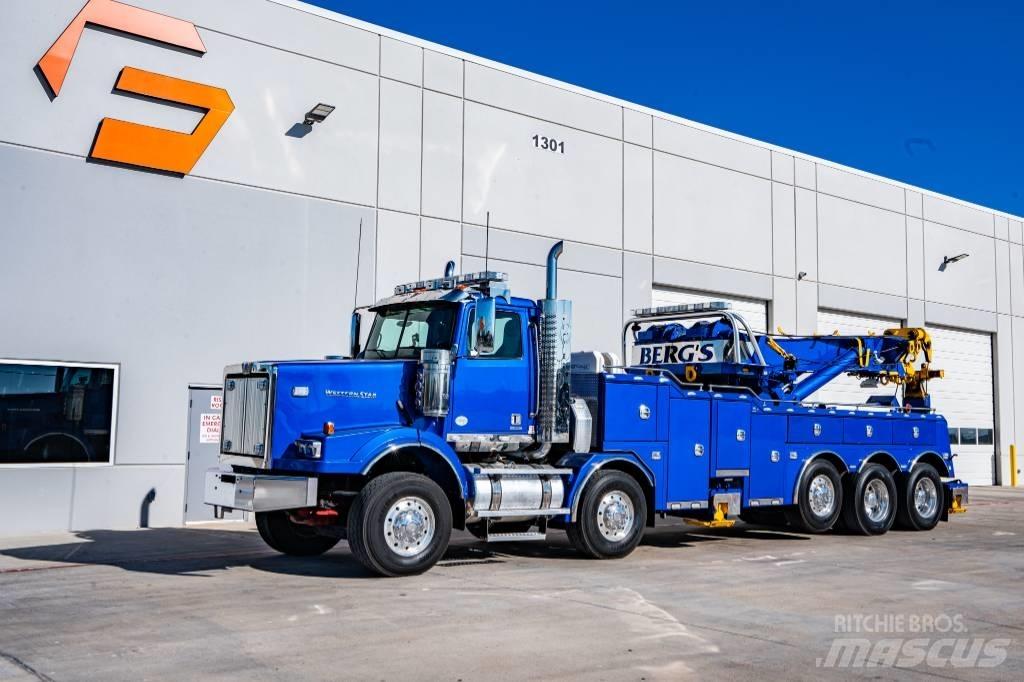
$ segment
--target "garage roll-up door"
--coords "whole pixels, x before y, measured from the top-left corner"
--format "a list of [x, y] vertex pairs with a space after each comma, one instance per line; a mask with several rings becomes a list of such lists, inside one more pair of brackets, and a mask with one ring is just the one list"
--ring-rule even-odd
[[[886, 329], [901, 327], [903, 322], [896, 319], [866, 316], [836, 311], [820, 310], [817, 316], [817, 334], [830, 335], [838, 331], [838, 335], [882, 335]], [[831, 381], [810, 397], [809, 401], [818, 402], [848, 404], [862, 404], [872, 395], [895, 394], [897, 389], [893, 386], [862, 387], [860, 379], [843, 375]]]
[[945, 370], [945, 377], [928, 382], [934, 408], [946, 417], [949, 425], [953, 452], [958, 454], [954, 461], [957, 476], [972, 485], [991, 485], [994, 481], [995, 440], [994, 427], [994, 393], [992, 339], [991, 334], [943, 327], [927, 327], [933, 341], [933, 366]]
[[747, 323], [753, 332], [760, 334], [767, 332], [767, 301], [733, 297], [709, 293], [662, 288], [655, 288], [652, 293], [652, 306], [661, 306], [713, 302], [711, 301], [724, 301], [732, 304], [732, 312], [738, 313]]

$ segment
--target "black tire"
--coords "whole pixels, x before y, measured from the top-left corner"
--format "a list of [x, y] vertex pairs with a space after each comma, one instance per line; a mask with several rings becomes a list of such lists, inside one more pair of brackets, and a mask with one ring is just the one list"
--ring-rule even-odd
[[[568, 537], [577, 550], [591, 558], [602, 559], [622, 558], [632, 552], [642, 538], [647, 518], [647, 507], [645, 495], [639, 484], [630, 476], [620, 471], [598, 471], [592, 477], [583, 491], [576, 521], [569, 524], [566, 529]], [[613, 520], [606, 510], [613, 505], [627, 516], [620, 518], [626, 525], [621, 529], [614, 529], [606, 524]], [[632, 505], [632, 516], [628, 511]]]
[[[921, 463], [914, 467], [910, 473], [898, 480], [898, 502], [896, 520], [896, 526], [905, 530], [926, 531], [933, 529], [938, 523], [941, 517], [944, 503], [944, 489], [939, 473], [931, 464]], [[929, 500], [934, 502], [934, 509], [928, 504]]]
[[319, 535], [314, 528], [292, 522], [285, 511], [255, 513], [257, 529], [268, 546], [281, 553], [294, 556], [316, 556], [325, 553], [339, 542], [339, 538]]
[[[394, 472], [380, 475], [369, 482], [358, 494], [349, 513], [347, 531], [349, 545], [355, 558], [368, 569], [379, 575], [393, 577], [419, 574], [429, 569], [441, 559], [448, 546], [452, 528], [451, 506], [439, 484], [422, 475], [405, 472]], [[403, 538], [396, 533], [404, 515], [418, 522], [419, 530], [427, 535], [419, 535], [414, 531]]]
[[847, 531], [865, 535], [878, 535], [886, 533], [892, 526], [896, 517], [898, 505], [897, 488], [893, 476], [883, 465], [872, 463], [864, 467], [857, 476], [848, 481], [846, 493], [846, 501], [843, 506], [843, 524]]
[[800, 481], [796, 504], [788, 509], [785, 514], [789, 524], [807, 533], [820, 533], [828, 531], [836, 524], [842, 510], [843, 492], [840, 475], [833, 463], [820, 458], [810, 462]]

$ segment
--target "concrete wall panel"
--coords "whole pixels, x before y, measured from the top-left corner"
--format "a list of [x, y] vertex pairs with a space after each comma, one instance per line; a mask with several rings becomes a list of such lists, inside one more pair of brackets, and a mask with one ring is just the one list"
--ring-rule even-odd
[[795, 179], [794, 170], [794, 158], [789, 155], [774, 151], [772, 151], [771, 163], [772, 167], [772, 171], [771, 175], [773, 180], [792, 185]]
[[925, 304], [925, 324], [945, 326], [974, 331], [993, 333], [997, 332], [997, 313], [989, 312], [938, 303], [927, 300]]
[[623, 111], [623, 140], [638, 145], [648, 147], [652, 147], [653, 137], [653, 124], [651, 115], [626, 108]]
[[906, 267], [906, 227], [903, 215], [827, 195], [818, 195], [818, 259], [820, 267], [819, 280], [826, 283], [903, 296], [907, 294]]
[[917, 218], [906, 217], [907, 241], [906, 262], [907, 296], [923, 300], [925, 296], [924, 283], [924, 232], [923, 221]]
[[[0, 289], [14, 291], [33, 281], [32, 296], [0, 298], [0, 319], [20, 321], [4, 328], [2, 355], [8, 357], [121, 363], [121, 385], [116, 462], [121, 463], [182, 463], [185, 455], [187, 383], [219, 383], [225, 364], [258, 358], [317, 357], [338, 352], [344, 340], [338, 326], [324, 319], [324, 311], [343, 309], [354, 300], [360, 219], [364, 222], [363, 236], [372, 238], [372, 210], [193, 178], [182, 179], [84, 163], [80, 159], [0, 145], [0, 169], [17, 169], [17, 181], [5, 176], [0, 184], [0, 203], [8, 210], [0, 226], [0, 242], [7, 253], [18, 253], [0, 269]], [[60, 186], [59, 199], [50, 190]]]
[[458, 97], [463, 97], [463, 72], [464, 68], [463, 61], [455, 57], [430, 50], [424, 50], [424, 87], [433, 90]]
[[774, 182], [772, 182], [772, 228], [773, 244], [772, 248], [773, 266], [773, 274], [791, 277], [796, 277], [796, 259], [795, 204], [794, 187]]
[[0, 477], [1, 492], [0, 497], [0, 536], [26, 535], [39, 532], [69, 529], [74, 473], [74, 467], [19, 468], [3, 467]]
[[654, 246], [656, 254], [763, 273], [771, 273], [771, 183], [767, 180], [655, 151], [654, 191]]
[[421, 221], [420, 266], [419, 278], [426, 279], [443, 276], [446, 263], [450, 260], [454, 260], [456, 264], [456, 272], [465, 271], [461, 268], [462, 252], [462, 228], [460, 223], [423, 217]]
[[[924, 225], [925, 245], [924, 267], [925, 273], [925, 288], [928, 300], [947, 304], [991, 311], [996, 311], [996, 270], [994, 241], [975, 233], [926, 221]], [[957, 255], [965, 252], [970, 256], [961, 261], [943, 267], [943, 258]]]
[[623, 297], [623, 323], [632, 315], [632, 311], [650, 306], [653, 286], [653, 257], [649, 255], [626, 252], [623, 255], [623, 275], [622, 279]]
[[[372, 73], [378, 73], [379, 53], [379, 37], [376, 33], [272, 3], [242, 0], [138, 0], [131, 4], [190, 21], [201, 27], [295, 54], [307, 55], [316, 59]], [[84, 4], [78, 0], [59, 0], [75, 8], [73, 14]]]
[[420, 183], [421, 171], [423, 91], [419, 88], [388, 80], [380, 80], [381, 109], [380, 114], [380, 176], [378, 180], [378, 205], [383, 208], [415, 213], [420, 212]]
[[797, 186], [795, 190], [795, 235], [796, 267], [797, 273], [804, 272], [807, 280], [815, 282], [818, 278], [818, 236], [817, 213], [817, 197], [816, 193]]
[[804, 280], [796, 282], [796, 334], [807, 335], [817, 333], [818, 287], [816, 283]]
[[770, 317], [768, 326], [769, 332], [773, 333], [780, 327], [788, 333], [796, 333], [797, 323], [797, 297], [796, 288], [797, 282], [791, 278], [773, 277], [773, 295], [770, 307]]
[[148, 527], [165, 527], [181, 525], [183, 519], [184, 503], [185, 469], [184, 465], [166, 466], [148, 466], [82, 467], [75, 470], [75, 490], [70, 529], [74, 530], [138, 528], [144, 524]]
[[923, 195], [923, 216], [925, 220], [973, 232], [992, 237], [994, 233], [993, 215], [989, 213], [957, 203], [929, 195]]
[[818, 307], [871, 316], [905, 319], [907, 315], [907, 298], [875, 292], [865, 291], [835, 286], [823, 283], [818, 286]]
[[622, 108], [610, 103], [471, 62], [465, 64], [465, 95], [466, 99], [534, 117], [543, 120], [617, 139], [622, 137]]
[[391, 295], [396, 285], [418, 280], [420, 276], [420, 216], [388, 211], [378, 211], [376, 288], [377, 298]]
[[398, 80], [416, 86], [422, 85], [424, 66], [423, 55], [424, 51], [421, 47], [387, 37], [381, 37], [380, 52], [380, 73], [382, 77]]
[[795, 184], [799, 187], [811, 190], [816, 190], [817, 185], [816, 178], [816, 164], [805, 159], [796, 158], [795, 163], [794, 176]]
[[994, 222], [994, 235], [996, 239], [1005, 240], [1009, 240], [1009, 220], [1004, 216], [993, 216]]
[[624, 149], [623, 199], [624, 203], [623, 248], [629, 250], [651, 253], [653, 246], [653, 161], [651, 149], [625, 144]]
[[1024, 316], [1024, 247], [1017, 244], [1010, 244], [1008, 250], [1008, 269], [1010, 289], [1011, 313], [1016, 316]]
[[[604, 246], [622, 247], [622, 143], [617, 141], [486, 106], [467, 102], [465, 116], [465, 167], [464, 222], [484, 225], [488, 211], [492, 226]], [[533, 135], [543, 135], [564, 143], [564, 153], [537, 148]]]
[[997, 333], [995, 337], [993, 350], [994, 360], [993, 374], [995, 381], [995, 396], [996, 410], [995, 421], [997, 462], [999, 462], [999, 480], [1005, 485], [1009, 483], [1009, 446], [1016, 442], [1015, 435], [1014, 390], [1013, 327], [1013, 317], [1000, 314], [997, 320]]
[[770, 179], [771, 175], [771, 155], [769, 150], [690, 126], [654, 117], [654, 145], [655, 149], [691, 159]]
[[[547, 255], [555, 239], [491, 228], [488, 241], [485, 228], [467, 224], [463, 228], [463, 254], [484, 258], [486, 248], [491, 259], [499, 257], [506, 261], [545, 266]], [[618, 277], [622, 275], [622, 251], [567, 241], [559, 261], [559, 268]]]
[[737, 270], [716, 266], [654, 256], [654, 285], [741, 297], [765, 300], [770, 300], [772, 296], [772, 278], [768, 275]]
[[995, 241], [995, 268], [996, 282], [997, 312], [1001, 314], [1011, 314], [1011, 278], [1010, 245], [1002, 241]]
[[463, 101], [457, 98], [425, 90], [423, 94], [423, 157], [422, 180], [422, 215], [455, 220], [461, 220], [463, 173]]
[[915, 192], [910, 190], [906, 190], [905, 203], [906, 201], [906, 215], [914, 217], [921, 218], [923, 214], [922, 203], [922, 196], [919, 192]]
[[819, 192], [900, 213], [905, 211], [905, 194], [903, 189], [898, 186], [826, 166], [819, 166], [817, 177]]

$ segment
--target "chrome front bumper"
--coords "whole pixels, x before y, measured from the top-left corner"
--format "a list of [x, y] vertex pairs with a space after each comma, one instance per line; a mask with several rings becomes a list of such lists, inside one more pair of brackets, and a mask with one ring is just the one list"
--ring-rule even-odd
[[258, 475], [232, 473], [216, 469], [211, 469], [206, 472], [204, 502], [217, 508], [233, 509], [255, 512], [308, 508], [317, 506], [317, 479], [299, 476]]

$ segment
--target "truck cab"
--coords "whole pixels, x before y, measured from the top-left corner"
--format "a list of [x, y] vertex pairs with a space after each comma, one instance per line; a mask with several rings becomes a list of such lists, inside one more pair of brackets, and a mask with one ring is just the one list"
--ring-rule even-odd
[[[738, 515], [753, 522], [787, 525], [808, 532], [821, 532], [840, 524], [869, 535], [885, 532], [895, 523], [924, 531], [967, 504], [967, 487], [955, 480], [945, 422], [929, 408], [923, 387], [934, 372], [913, 362], [931, 344], [915, 330], [895, 330], [884, 337], [756, 337], [739, 316], [720, 305], [639, 311], [624, 327], [622, 354], [629, 364], [606, 352], [571, 353], [572, 305], [556, 295], [560, 242], [549, 251], [546, 296], [537, 301], [512, 296], [505, 275], [490, 271], [456, 276], [451, 262], [441, 278], [397, 286], [393, 295], [354, 313], [347, 358], [250, 362], [225, 368], [221, 466], [206, 473], [206, 501], [217, 508], [253, 511], [260, 534], [271, 547], [288, 554], [320, 554], [345, 538], [356, 558], [374, 573], [391, 576], [422, 572], [443, 557], [452, 528], [465, 529], [487, 542], [544, 540], [550, 528], [564, 529], [577, 549], [591, 557], [610, 558], [628, 555], [657, 517], [676, 516], [701, 526], [730, 526]], [[814, 386], [842, 373], [883, 377], [905, 389], [903, 403], [875, 406], [815, 405], [804, 400]], [[372, 318], [362, 346], [363, 320]]]

